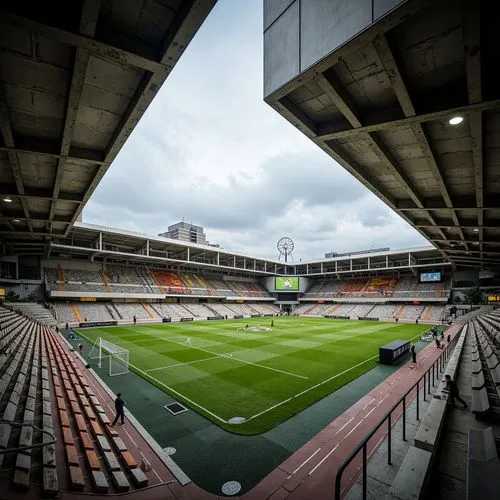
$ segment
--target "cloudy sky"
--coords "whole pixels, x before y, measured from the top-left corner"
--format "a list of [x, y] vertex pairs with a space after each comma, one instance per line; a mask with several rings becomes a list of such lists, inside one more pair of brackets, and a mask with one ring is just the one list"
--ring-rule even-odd
[[263, 55], [262, 0], [236, 2], [232, 0], [220, 0], [199, 31], [121, 151], [84, 210], [84, 222], [154, 234], [166, 231], [167, 226], [183, 219], [204, 226], [208, 239], [224, 248], [269, 258], [277, 258], [276, 243], [281, 236], [290, 236], [295, 242], [294, 260], [324, 257], [326, 251], [345, 251], [387, 246], [398, 248], [426, 244], [425, 240], [326, 154], [263, 102]]

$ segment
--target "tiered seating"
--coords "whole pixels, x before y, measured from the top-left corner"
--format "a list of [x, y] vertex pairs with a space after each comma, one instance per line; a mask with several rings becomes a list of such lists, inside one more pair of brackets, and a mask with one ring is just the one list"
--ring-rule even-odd
[[350, 316], [355, 317], [363, 317], [370, 316], [370, 312], [373, 308], [373, 304], [361, 304], [357, 305], [349, 312]]
[[5, 303], [5, 306], [9, 307], [38, 322], [52, 326], [57, 323], [52, 312], [39, 303], [33, 302], [18, 302], [14, 303]]
[[309, 298], [361, 297], [400, 297], [404, 298], [419, 297], [426, 298], [449, 297], [451, 289], [451, 281], [449, 280], [443, 283], [419, 283], [417, 278], [413, 276], [406, 276], [399, 278], [379, 276], [372, 278], [355, 278], [344, 280], [323, 280], [313, 283], [304, 295]]
[[104, 274], [105, 277], [110, 287], [112, 292], [119, 293], [160, 293], [159, 290], [153, 290], [145, 282], [143, 275], [137, 268], [122, 266], [108, 266]]
[[406, 305], [402, 311], [398, 314], [398, 318], [400, 319], [413, 320], [420, 319], [422, 312], [423, 311], [425, 306], [421, 305]]
[[75, 491], [99, 493], [119, 493], [129, 491], [133, 485], [140, 488], [147, 486], [148, 480], [116, 431], [109, 427], [109, 419], [103, 407], [79, 369], [75, 360], [61, 345], [55, 333], [46, 328], [44, 332], [57, 404], [57, 414], [55, 419], [62, 428], [62, 444], [69, 477], [70, 488]]
[[266, 290], [256, 283], [252, 282], [242, 281], [235, 281], [229, 280], [224, 282], [238, 295], [245, 297], [258, 297], [269, 296]]
[[369, 316], [379, 318], [392, 318], [400, 307], [400, 304], [381, 304], [376, 306], [370, 311]]
[[195, 318], [201, 318], [205, 319], [209, 316], [214, 316], [213, 312], [204, 305], [196, 303], [186, 303], [182, 306]]
[[71, 304], [66, 302], [54, 302], [54, 309], [56, 314], [56, 318], [59, 322], [63, 323], [70, 322], [74, 322], [79, 321], [75, 314], [75, 312]]
[[350, 296], [354, 295], [358, 297], [369, 281], [365, 278], [353, 278], [346, 281], [341, 287], [339, 291], [339, 296]]
[[324, 311], [325, 316], [326, 315], [334, 315], [345, 316], [349, 315], [350, 311], [357, 305], [353, 304], [337, 304], [335, 305], [330, 307]]
[[156, 282], [161, 289], [163, 293], [170, 294], [191, 294], [191, 290], [185, 284], [177, 273], [157, 270], [153, 270], [151, 273]]
[[[59, 489], [56, 467], [56, 457], [54, 444], [54, 434], [52, 420], [51, 397], [49, 389], [47, 362], [45, 355], [45, 341], [41, 333], [43, 326], [16, 315], [15, 319], [10, 316], [7, 327], [2, 330], [2, 340], [6, 341], [3, 345], [0, 363], [0, 416], [5, 422], [0, 424], [0, 448], [4, 450], [13, 450], [0, 455], [0, 467], [3, 476], [9, 478], [14, 489], [25, 491], [32, 490], [41, 484], [42, 494], [46, 496], [55, 496]], [[42, 447], [29, 448], [42, 442], [47, 444]], [[34, 426], [42, 429], [43, 433], [34, 430]]]
[[115, 303], [114, 306], [117, 310], [122, 318], [122, 319], [126, 319], [131, 320], [135, 314], [137, 319], [151, 319], [151, 317], [144, 307], [138, 303]]
[[492, 346], [488, 337], [484, 332], [478, 321], [474, 320], [469, 323], [473, 334], [472, 341], [472, 362], [473, 366], [472, 385], [472, 411], [478, 419], [489, 415], [492, 409], [499, 413], [500, 409], [500, 361], [498, 356]]
[[114, 319], [111, 315], [105, 304], [101, 303], [87, 303], [83, 302], [77, 305], [81, 315], [85, 318], [90, 321], [110, 321]]
[[234, 316], [236, 313], [228, 306], [224, 304], [220, 303], [210, 303], [209, 306], [212, 310], [216, 311], [220, 316], [226, 316], [226, 315], [230, 318]]
[[255, 303], [256, 304], [251, 304], [252, 309], [254, 309], [257, 313], [264, 314], [276, 314], [280, 311], [278, 307], [274, 305]]
[[178, 319], [184, 317], [194, 317], [182, 305], [173, 303], [163, 303], [159, 304], [154, 304], [154, 309], [160, 312], [162, 317], [170, 317], [174, 319]]

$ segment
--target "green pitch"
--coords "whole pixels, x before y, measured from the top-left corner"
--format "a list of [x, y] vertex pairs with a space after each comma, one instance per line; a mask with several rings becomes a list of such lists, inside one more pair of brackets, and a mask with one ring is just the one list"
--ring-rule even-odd
[[[77, 330], [81, 336], [91, 342], [100, 337], [129, 350], [130, 369], [193, 409], [229, 431], [241, 434], [258, 434], [266, 431], [374, 367], [378, 359], [378, 347], [396, 339], [415, 339], [430, 326], [425, 325], [289, 317], [182, 323], [174, 323], [131, 327], [106, 327]], [[243, 417], [245, 421], [239, 424], [230, 423], [233, 417]], [[271, 319], [275, 322], [272, 330], [264, 331], [256, 328], [271, 328]]]

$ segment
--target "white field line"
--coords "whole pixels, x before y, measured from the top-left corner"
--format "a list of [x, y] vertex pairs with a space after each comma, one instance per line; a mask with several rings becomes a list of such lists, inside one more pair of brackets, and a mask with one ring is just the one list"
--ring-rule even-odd
[[319, 448], [312, 454], [295, 469], [287, 478], [288, 479], [289, 479], [299, 470], [311, 460], [321, 449], [322, 448]]
[[[204, 411], [212, 416], [219, 421], [223, 423], [227, 424], [228, 422], [214, 413], [187, 397], [177, 391], [171, 387], [165, 384], [154, 377], [150, 375], [136, 366], [129, 362], [129, 366], [133, 367], [136, 371], [142, 373], [145, 377], [147, 381], [148, 378], [153, 380], [161, 386], [165, 388], [178, 396], [188, 402]], [[82, 335], [87, 341], [91, 342], [89, 338], [82, 334]]]
[[178, 363], [161, 367], [146, 370], [147, 373], [154, 371], [163, 370], [175, 367], [188, 365], [196, 363], [202, 362], [219, 358], [221, 356], [214, 356], [208, 358], [196, 360], [190, 362]]
[[214, 355], [218, 357], [222, 357], [230, 360], [234, 360], [242, 363], [260, 367], [269, 370], [285, 374], [291, 376], [303, 379], [310, 379], [308, 377], [277, 369], [256, 363], [251, 362], [237, 358], [231, 355], [223, 354], [208, 350], [203, 348], [177, 342], [163, 338], [158, 338], [161, 340], [172, 343], [177, 345], [191, 347], [189, 348], [200, 350]]
[[337, 374], [314, 385], [303, 391], [302, 391], [291, 397], [274, 405], [269, 408], [258, 413], [248, 418], [247, 421], [251, 420], [260, 416], [275, 408], [280, 406], [284, 404], [292, 399], [299, 397], [304, 394], [348, 372], [378, 357], [378, 354], [361, 362]]

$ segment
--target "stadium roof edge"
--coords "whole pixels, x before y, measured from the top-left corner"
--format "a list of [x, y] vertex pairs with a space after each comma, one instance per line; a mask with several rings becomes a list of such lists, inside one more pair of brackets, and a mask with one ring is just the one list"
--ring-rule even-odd
[[[153, 235], [80, 222], [75, 224], [67, 239], [51, 242], [50, 248], [53, 258], [57, 258], [57, 254], [61, 255], [74, 253], [87, 256], [92, 259], [97, 258], [123, 260], [130, 264], [148, 263], [201, 268], [231, 272], [241, 272], [258, 276], [269, 275], [312, 275], [317, 274], [312, 268], [338, 262], [366, 262], [369, 257], [372, 263], [377, 259], [402, 256], [404, 261], [408, 258], [408, 268], [415, 267], [410, 264], [410, 255], [415, 257], [414, 262], [422, 265], [422, 260], [433, 260], [423, 265], [450, 265], [434, 247], [430, 246], [411, 248], [395, 249], [383, 252], [357, 254], [295, 262], [285, 262], [253, 256], [219, 248]], [[390, 266], [386, 269], [371, 267], [361, 269], [353, 268], [353, 272], [381, 272], [389, 270]]]
[[395, 255], [407, 253], [412, 253], [425, 252], [429, 251], [434, 252], [437, 254], [440, 252], [434, 247], [429, 245], [429, 246], [409, 248], [395, 249], [386, 251], [376, 252], [369, 252], [361, 254], [350, 255], [348, 251], [339, 256], [319, 259], [315, 259], [310, 261], [302, 261], [297, 264], [316, 264], [322, 262], [328, 262], [339, 261], [348, 259], [371, 258], [379, 257], [389, 255]]

